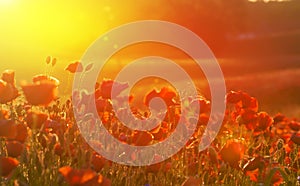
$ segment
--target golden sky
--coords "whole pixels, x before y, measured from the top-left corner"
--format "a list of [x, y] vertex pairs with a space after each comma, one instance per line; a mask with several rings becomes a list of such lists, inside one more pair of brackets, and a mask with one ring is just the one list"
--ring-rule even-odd
[[115, 17], [119, 15], [117, 7], [109, 1], [105, 0], [100, 0], [76, 1], [66, 0], [62, 1], [58, 0], [0, 0], [0, 57], [1, 61], [0, 70], [11, 68], [16, 70], [17, 77], [26, 78], [37, 73], [43, 73], [45, 66], [45, 58], [49, 55], [56, 57], [58, 60], [57, 70], [59, 71], [64, 68], [67, 63], [80, 59], [87, 47], [102, 34], [110, 28], [118, 24], [123, 18], [119, 17]]
[[132, 0], [123, 2], [107, 0], [88, 0], [84, 1], [64, 0], [0, 0], [0, 61], [1, 59], [0, 71], [7, 69], [15, 69], [18, 82], [24, 79], [29, 81], [33, 75], [45, 72], [45, 58], [50, 55], [57, 58], [57, 64], [54, 69], [48, 69], [55, 76], [59, 78], [67, 78], [68, 74], [62, 70], [66, 65], [80, 59], [88, 47], [98, 38], [103, 34], [113, 28], [122, 24], [143, 19], [160, 19], [163, 17], [170, 17], [169, 21], [173, 19], [171, 13], [173, 7], [166, 6], [159, 0], [150, 2], [144, 1]]

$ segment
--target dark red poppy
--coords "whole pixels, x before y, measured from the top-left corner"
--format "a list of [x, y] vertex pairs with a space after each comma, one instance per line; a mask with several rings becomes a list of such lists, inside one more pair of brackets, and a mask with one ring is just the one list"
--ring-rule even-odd
[[71, 73], [82, 72], [83, 70], [83, 65], [79, 62], [78, 61], [73, 63], [72, 63], [68, 65], [65, 69], [65, 70], [70, 72]]
[[226, 102], [230, 104], [235, 104], [241, 101], [242, 100], [242, 96], [241, 92], [231, 91], [228, 93], [227, 92], [226, 98]]
[[260, 156], [256, 156], [258, 157], [254, 157], [247, 162], [243, 167], [243, 170], [246, 171], [253, 171], [264, 166], [263, 158]]
[[273, 121], [273, 119], [265, 112], [261, 112], [258, 114], [257, 121], [258, 121], [257, 124], [257, 130], [261, 131], [265, 131], [266, 130], [272, 125]]
[[223, 147], [220, 152], [220, 156], [222, 160], [226, 162], [231, 166], [235, 168], [237, 168], [239, 167], [239, 163], [243, 156], [245, 151], [245, 147], [242, 142], [241, 142], [237, 140], [230, 140], [232, 141], [228, 141]]
[[150, 144], [153, 140], [154, 138], [152, 134], [150, 132], [146, 131], [137, 131], [133, 132], [132, 136], [132, 140], [133, 144], [135, 144], [137, 146], [146, 146]]
[[17, 141], [18, 141], [22, 143], [24, 143], [26, 141], [28, 134], [27, 127], [23, 124], [17, 124], [16, 127], [17, 134], [16, 135], [14, 138], [9, 138]]
[[17, 141], [8, 141], [7, 140], [6, 145], [8, 156], [13, 157], [15, 158], [20, 156], [23, 152], [25, 147], [24, 144], [21, 143]]
[[34, 111], [29, 111], [27, 114], [26, 118], [25, 119], [26, 122], [28, 127], [32, 129], [40, 129], [43, 124], [45, 123], [48, 118], [48, 115], [45, 113]]
[[159, 126], [151, 130], [151, 131], [152, 136], [153, 134], [154, 140], [160, 141], [164, 140], [164, 136], [165, 138], [168, 132], [167, 129], [163, 128], [160, 124]]
[[247, 129], [252, 130], [254, 130], [256, 128], [257, 124], [257, 117], [258, 117], [256, 112], [252, 110], [248, 109], [243, 109], [241, 112], [241, 117], [240, 124], [244, 124], [245, 125]]
[[165, 102], [167, 106], [175, 104], [175, 102], [174, 97], [175, 99], [177, 95], [171, 88], [167, 87], [163, 87], [160, 92], [159, 94], [159, 98], [160, 96]]
[[257, 111], [258, 109], [258, 102], [256, 98], [252, 97], [245, 93], [242, 93], [242, 108], [251, 109], [249, 110]]
[[62, 147], [60, 143], [56, 143], [54, 146], [54, 151], [56, 155], [60, 156], [64, 155], [68, 157], [74, 156], [76, 152], [73, 144], [69, 144], [69, 148], [67, 145], [63, 146]]
[[98, 98], [95, 102], [97, 111], [99, 112], [110, 111], [112, 110], [112, 105], [111, 100], [100, 98]]
[[62, 120], [58, 121], [50, 119], [47, 119], [44, 124], [45, 128], [48, 131], [52, 131], [50, 132], [55, 133], [57, 134], [65, 131], [66, 130], [66, 126]]
[[56, 143], [54, 146], [54, 153], [59, 156], [62, 156], [63, 152], [64, 152], [60, 144], [61, 143]]
[[92, 157], [92, 163], [94, 170], [98, 172], [102, 170], [105, 166], [109, 166], [109, 161], [98, 154], [94, 153]]
[[289, 124], [290, 129], [292, 129], [294, 131], [299, 131], [300, 129], [300, 123], [296, 121], [291, 121]]
[[199, 116], [198, 125], [201, 126], [206, 126], [208, 124], [209, 120], [209, 116], [206, 114], [200, 114]]
[[8, 177], [12, 172], [19, 164], [19, 161], [13, 158], [9, 157], [0, 157], [0, 175], [4, 177]]
[[274, 122], [274, 124], [276, 124], [285, 120], [286, 118], [286, 116], [280, 113], [276, 114], [273, 118]]
[[9, 138], [15, 138], [17, 135], [17, 131], [15, 122], [12, 120], [0, 119], [0, 137]]
[[148, 93], [145, 98], [144, 100], [144, 104], [147, 106], [149, 106], [150, 101], [155, 97], [162, 98], [167, 106], [175, 105], [175, 102], [174, 97], [175, 99], [177, 95], [171, 88], [167, 87], [163, 87], [160, 91], [155, 90], [155, 89]]
[[207, 100], [202, 97], [198, 97], [198, 98], [192, 100], [191, 102], [191, 106], [192, 108], [196, 108], [196, 106], [198, 106], [200, 110], [199, 110], [200, 112], [200, 114], [205, 113], [206, 113], [210, 112], [211, 108], [211, 106], [210, 101]]
[[298, 145], [300, 145], [300, 134], [299, 133], [295, 133], [291, 136], [290, 140], [294, 143]]
[[153, 158], [153, 162], [151, 163], [154, 163], [148, 166], [146, 166], [146, 172], [149, 173], [157, 173], [161, 170], [163, 166], [163, 162], [161, 162], [157, 163], [157, 162], [162, 160], [162, 157], [159, 155], [155, 154]]
[[108, 79], [104, 79], [101, 83], [100, 87], [97, 91], [96, 89], [96, 94], [97, 96], [101, 96], [104, 99], [111, 99], [112, 89], [113, 85], [115, 87], [114, 90], [115, 90], [114, 95], [115, 96], [117, 96], [123, 91], [129, 87], [128, 83], [124, 83], [113, 81], [115, 80]]

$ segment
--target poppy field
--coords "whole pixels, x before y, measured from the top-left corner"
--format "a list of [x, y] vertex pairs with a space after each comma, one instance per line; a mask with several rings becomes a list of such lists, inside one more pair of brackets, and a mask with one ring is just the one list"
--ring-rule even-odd
[[[186, 186], [197, 185], [298, 185], [300, 180], [300, 122], [295, 119], [291, 119], [280, 113], [271, 115], [259, 109], [259, 104], [256, 98], [242, 91], [229, 91], [226, 96], [226, 110], [220, 131], [209, 147], [203, 151], [199, 151], [199, 143], [208, 122], [211, 108], [210, 101], [200, 95], [193, 99], [189, 106], [192, 110], [195, 104], [200, 104], [200, 114], [198, 118], [190, 116], [183, 116], [178, 110], [178, 104], [177, 94], [171, 87], [164, 87], [159, 90], [154, 89], [148, 93], [143, 101], [144, 105], [149, 106], [149, 101], [156, 96], [163, 99], [168, 108], [164, 120], [153, 129], [149, 131], [137, 131], [131, 130], [118, 121], [114, 112], [122, 112], [122, 106], [116, 111], [112, 109], [111, 94], [112, 85], [116, 84], [119, 93], [128, 88], [126, 83], [106, 79], [96, 84], [94, 93], [78, 92], [63, 100], [58, 95], [59, 80], [47, 74], [42, 74], [34, 76], [31, 83], [22, 83], [20, 87], [16, 86], [15, 74], [14, 70], [7, 70], [2, 73], [0, 83], [0, 102], [1, 106], [0, 117], [0, 167], [1, 185], [100, 185], [104, 186], [113, 185], [182, 185]], [[74, 103], [79, 103], [87, 99], [94, 99], [98, 114], [103, 124], [110, 134], [123, 143], [138, 146], [145, 146], [163, 141], [173, 132], [177, 125], [178, 118], [183, 117], [185, 122], [181, 130], [190, 130], [190, 124], [197, 121], [197, 126], [192, 136], [183, 148], [173, 156], [162, 162], [146, 166], [139, 167], [122, 165], [108, 160], [92, 149], [82, 136], [79, 130], [74, 117]], [[89, 71], [94, 65], [83, 67], [80, 62], [74, 62], [65, 68], [66, 73], [75, 73], [83, 71]], [[131, 109], [133, 115], [138, 118], [147, 118], [150, 113], [141, 111], [133, 105]], [[92, 134], [95, 123], [94, 118], [90, 118], [85, 121]], [[46, 63], [53, 66], [57, 63], [55, 58], [47, 57]], [[137, 158], [135, 153], [130, 154], [133, 162]], [[153, 162], [162, 158], [158, 155], [153, 157]], [[135, 98], [131, 96], [127, 98], [131, 104]], [[93, 142], [101, 145], [102, 141]], [[88, 105], [82, 109], [89, 109]]]

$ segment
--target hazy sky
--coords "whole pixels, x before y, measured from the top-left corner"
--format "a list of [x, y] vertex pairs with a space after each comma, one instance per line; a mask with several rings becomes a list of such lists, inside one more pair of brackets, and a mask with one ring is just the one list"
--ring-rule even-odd
[[24, 1], [18, 0], [0, 0], [0, 56], [1, 62], [0, 69], [1, 71], [7, 68], [11, 68], [16, 69], [18, 75], [22, 77], [26, 74], [30, 76], [32, 74], [44, 72], [44, 61], [46, 56], [50, 55], [58, 58], [58, 70], [61, 70], [67, 63], [79, 59], [87, 47], [102, 34], [115, 24], [113, 20], [120, 20], [114, 12], [116, 12], [108, 2], [104, 0], [75, 1], [67, 0], [62, 1], [56, 0], [47, 1], [45, 0], [28, 0]]
[[[80, 59], [84, 52], [93, 41], [110, 29], [123, 23], [144, 19], [158, 19], [163, 18], [168, 21], [177, 21], [184, 26], [191, 26], [190, 29], [194, 27], [193, 19], [189, 20], [187, 13], [190, 10], [186, 10], [180, 6], [174, 5], [180, 3], [193, 4], [197, 0], [186, 1], [180, 0], [167, 2], [158, 0], [148, 1], [130, 0], [122, 2], [115, 0], [84, 0], [86, 1], [62, 0], [0, 0], [0, 61], [1, 59], [0, 71], [10, 68], [15, 69], [18, 79], [29, 79], [33, 75], [44, 72], [45, 66], [45, 58], [49, 55], [56, 57], [58, 61], [57, 65], [54, 70], [54, 75], [62, 76], [63, 68], [69, 63]], [[187, 15], [187, 19], [181, 19]], [[208, 11], [200, 9], [197, 11]]]
[[161, 1], [153, 1], [149, 2], [145, 1], [132, 0], [120, 3], [120, 1], [98, 0], [75, 1], [67, 0], [62, 1], [58, 0], [0, 0], [0, 23], [1, 27], [0, 32], [0, 58], [1, 60], [0, 71], [10, 68], [16, 69], [17, 79], [30, 79], [32, 75], [45, 72], [45, 59], [48, 55], [56, 57], [58, 60], [57, 65], [54, 70], [54, 75], [62, 77], [68, 75], [63, 73], [64, 67], [69, 63], [80, 59], [89, 45], [104, 33], [112, 28], [128, 22], [144, 19], [159, 19], [162, 17], [170, 17], [170, 13], [174, 7], [163, 6]]

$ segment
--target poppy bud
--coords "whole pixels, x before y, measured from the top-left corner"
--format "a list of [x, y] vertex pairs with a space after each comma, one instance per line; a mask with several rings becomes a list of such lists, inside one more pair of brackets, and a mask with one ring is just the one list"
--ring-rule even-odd
[[8, 177], [12, 172], [19, 164], [19, 161], [13, 158], [9, 157], [0, 157], [0, 176]]
[[51, 61], [51, 56], [47, 56], [45, 61], [48, 65]]

